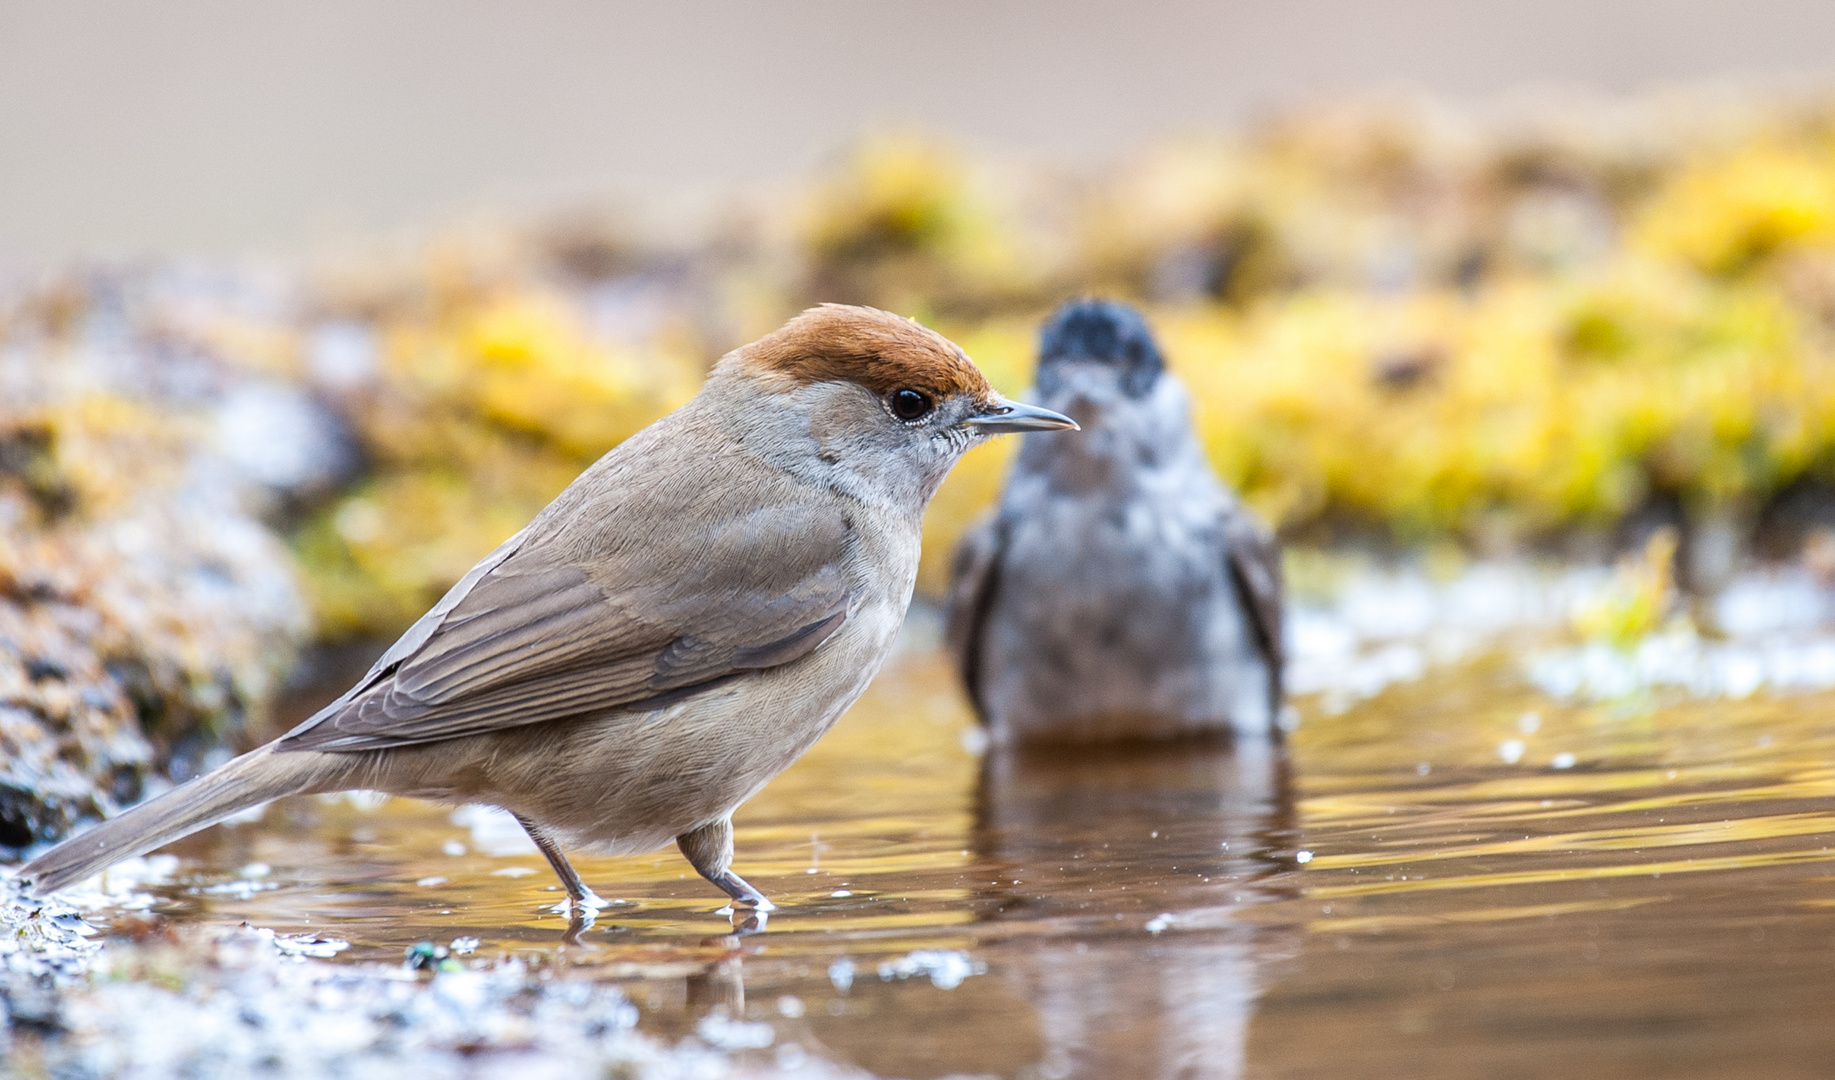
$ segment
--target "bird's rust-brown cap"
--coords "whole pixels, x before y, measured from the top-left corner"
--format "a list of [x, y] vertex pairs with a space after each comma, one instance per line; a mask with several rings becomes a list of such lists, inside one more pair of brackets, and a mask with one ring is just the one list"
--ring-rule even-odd
[[906, 387], [926, 392], [939, 399], [965, 393], [978, 400], [991, 400], [995, 393], [985, 377], [961, 349], [947, 339], [915, 321], [869, 307], [826, 304], [802, 312], [782, 327], [739, 351], [741, 366], [756, 374], [793, 381], [796, 385], [827, 381], [848, 381], [881, 396]]

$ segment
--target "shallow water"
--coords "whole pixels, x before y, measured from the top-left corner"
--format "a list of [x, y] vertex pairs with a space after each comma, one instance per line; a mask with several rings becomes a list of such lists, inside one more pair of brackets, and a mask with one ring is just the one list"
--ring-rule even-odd
[[213, 830], [171, 849], [183, 857], [176, 883], [154, 890], [171, 920], [332, 935], [352, 942], [335, 963], [397, 962], [414, 942], [478, 938], [477, 957], [515, 955], [567, 978], [617, 981], [641, 1010], [640, 1029], [670, 1040], [693, 1033], [778, 1065], [803, 1052], [895, 1076], [1827, 1076], [1835, 1059], [1835, 849], [1835, 726], [1827, 723], [1835, 692], [1719, 703], [1639, 699], [1561, 706], [1531, 687], [1520, 666], [1486, 658], [1442, 668], [1331, 715], [1311, 704], [1285, 752], [1202, 744], [1029, 755], [975, 753], [969, 719], [939, 658], [920, 651], [899, 657], [835, 732], [739, 813], [737, 868], [781, 905], [762, 934], [734, 937], [718, 896], [670, 849], [645, 858], [576, 860], [600, 894], [625, 900], [570, 945], [545, 863], [498, 820], [405, 801], [288, 800], [257, 821]]

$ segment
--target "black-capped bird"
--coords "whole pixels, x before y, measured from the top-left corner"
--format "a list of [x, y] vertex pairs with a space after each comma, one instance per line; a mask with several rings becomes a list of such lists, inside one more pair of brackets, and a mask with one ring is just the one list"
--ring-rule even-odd
[[996, 741], [1097, 741], [1219, 732], [1278, 736], [1281, 705], [1283, 591], [1279, 549], [1273, 537], [1217, 478], [1192, 430], [1188, 397], [1137, 311], [1119, 302], [1085, 299], [1062, 305], [1042, 330], [1036, 381], [1040, 401], [1074, 419], [1084, 429], [1072, 438], [1044, 432], [1026, 435], [997, 509], [968, 533], [955, 555], [946, 634], [968, 693]]

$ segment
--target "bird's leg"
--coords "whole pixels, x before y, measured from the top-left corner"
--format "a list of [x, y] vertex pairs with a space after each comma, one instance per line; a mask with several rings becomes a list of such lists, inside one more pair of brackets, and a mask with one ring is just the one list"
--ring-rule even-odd
[[729, 869], [734, 850], [731, 817], [725, 817], [677, 837], [678, 847], [697, 872], [728, 894], [736, 905], [742, 905], [759, 912], [775, 911], [775, 906], [759, 891]]
[[551, 865], [566, 892], [572, 907], [587, 910], [596, 911], [612, 905], [600, 898], [587, 886], [556, 843], [546, 830], [534, 822], [520, 815], [513, 815]]

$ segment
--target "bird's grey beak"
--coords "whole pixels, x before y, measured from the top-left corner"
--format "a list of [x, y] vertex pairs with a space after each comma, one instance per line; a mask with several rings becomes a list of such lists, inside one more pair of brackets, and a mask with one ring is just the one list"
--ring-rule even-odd
[[989, 434], [1018, 433], [1033, 431], [1077, 430], [1080, 426], [1067, 416], [1042, 408], [1001, 398], [994, 406], [979, 414], [966, 418], [962, 423]]

